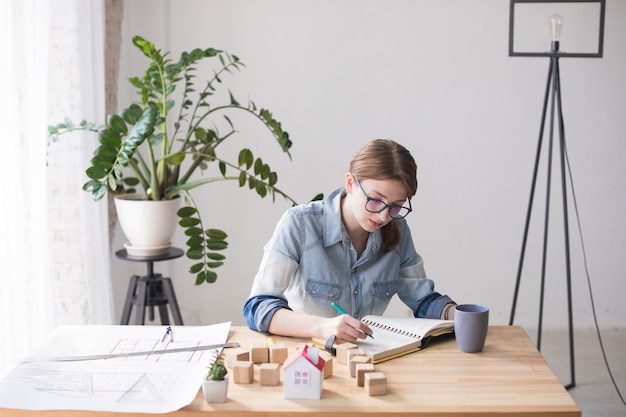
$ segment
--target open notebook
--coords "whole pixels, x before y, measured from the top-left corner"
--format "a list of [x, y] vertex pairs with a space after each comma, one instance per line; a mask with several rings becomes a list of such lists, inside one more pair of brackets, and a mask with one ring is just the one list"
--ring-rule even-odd
[[378, 363], [422, 349], [432, 337], [454, 332], [454, 321], [406, 317], [398, 317], [370, 315], [365, 317], [361, 320], [366, 323], [372, 328], [374, 338], [359, 339], [357, 343], [362, 350], [370, 357], [373, 363]]

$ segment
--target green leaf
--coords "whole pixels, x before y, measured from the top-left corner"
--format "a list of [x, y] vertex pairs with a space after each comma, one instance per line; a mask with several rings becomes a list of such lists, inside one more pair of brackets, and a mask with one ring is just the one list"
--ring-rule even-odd
[[206, 229], [205, 234], [208, 238], [218, 240], [225, 240], [228, 236], [224, 231], [217, 229]]
[[202, 248], [192, 248], [187, 250], [186, 255], [189, 259], [195, 260], [202, 259], [203, 257], [203, 252]]
[[135, 186], [139, 184], [139, 180], [135, 177], [124, 177], [123, 180], [124, 184], [130, 186]]
[[228, 245], [227, 242], [219, 241], [207, 241], [206, 244], [206, 248], [213, 251], [222, 250], [226, 249]]
[[196, 280], [195, 285], [200, 285], [205, 283], [205, 275], [204, 271], [200, 273], [197, 276]]
[[268, 177], [268, 182], [270, 186], [274, 186], [277, 182], [278, 178], [276, 173], [275, 172], [271, 172]]
[[239, 152], [238, 161], [238, 166], [243, 167], [241, 166], [245, 166], [247, 170], [251, 167], [254, 161], [254, 157], [253, 154], [250, 149], [246, 148], [244, 148]]
[[255, 175], [259, 175], [261, 173], [263, 165], [261, 158], [257, 158], [254, 163], [254, 173]]
[[192, 236], [186, 241], [186, 245], [189, 247], [194, 247], [203, 246], [204, 242], [204, 238], [202, 236], [198, 235], [196, 236]]
[[267, 195], [267, 190], [265, 186], [265, 184], [260, 181], [257, 181], [256, 184], [256, 191], [259, 196], [264, 197]]
[[108, 116], [107, 121], [108, 126], [114, 131], [121, 134], [127, 134], [128, 130], [127, 126], [123, 118], [120, 116], [116, 114], [112, 114]]
[[191, 217], [185, 217], [187, 218], [183, 218], [179, 221], [179, 225], [183, 227], [189, 227], [198, 225], [200, 223], [200, 219]]
[[[97, 135], [99, 143], [104, 146], [110, 148], [115, 149], [115, 152], [117, 152], [117, 148], [119, 148], [122, 143], [120, 134], [110, 129], [104, 129], [99, 131]], [[94, 151], [98, 153], [98, 150]]]
[[217, 275], [215, 272], [211, 271], [205, 271], [205, 272], [198, 275], [204, 278], [202, 279], [208, 283], [214, 283], [217, 279]]
[[197, 236], [202, 234], [202, 230], [200, 228], [196, 227], [189, 227], [191, 228], [187, 228], [184, 233], [188, 236]]
[[173, 154], [168, 157], [167, 160], [168, 164], [172, 165], [173, 166], [177, 166], [181, 164], [184, 160], [185, 158], [185, 153], [181, 151]]
[[232, 93], [229, 89], [230, 100], [230, 104], [234, 106], [240, 106], [239, 102], [235, 99]]
[[189, 217], [197, 213], [197, 209], [194, 207], [190, 206], [186, 206], [181, 208], [177, 211], [177, 215], [180, 217]]

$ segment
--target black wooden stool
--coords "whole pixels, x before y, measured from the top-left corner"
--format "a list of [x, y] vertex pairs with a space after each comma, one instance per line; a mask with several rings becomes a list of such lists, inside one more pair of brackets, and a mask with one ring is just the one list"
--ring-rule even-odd
[[147, 275], [143, 276], [135, 275], [131, 277], [120, 324], [129, 324], [130, 317], [133, 305], [137, 306], [137, 311], [135, 324], [145, 324], [145, 309], [148, 308], [148, 320], [153, 321], [155, 317], [154, 306], [158, 307], [162, 325], [170, 324], [167, 306], [169, 304], [174, 324], [183, 326], [183, 322], [171, 280], [158, 273], [154, 273], [154, 262], [180, 258], [184, 253], [182, 249], [171, 247], [168, 252], [160, 255], [144, 257], [129, 255], [126, 249], [117, 250], [116, 256], [121, 259], [129, 261], [146, 262], [147, 266]]

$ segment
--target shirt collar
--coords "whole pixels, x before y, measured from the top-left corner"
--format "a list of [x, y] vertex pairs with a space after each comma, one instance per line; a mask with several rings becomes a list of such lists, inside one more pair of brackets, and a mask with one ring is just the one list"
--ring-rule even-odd
[[[344, 240], [348, 245], [350, 240], [341, 218], [341, 202], [343, 197], [345, 197], [345, 189], [341, 188], [332, 192], [327, 198], [323, 215], [324, 221], [324, 245], [329, 246]], [[380, 230], [370, 233], [366, 250], [370, 252], [378, 250], [382, 243], [382, 239]]]

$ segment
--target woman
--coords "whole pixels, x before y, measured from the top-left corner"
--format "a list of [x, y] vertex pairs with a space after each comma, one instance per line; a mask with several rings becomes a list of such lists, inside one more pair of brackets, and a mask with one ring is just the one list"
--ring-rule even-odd
[[[455, 303], [448, 297], [435, 292], [433, 282], [426, 277], [421, 256], [415, 250], [409, 228], [404, 218], [412, 211], [410, 199], [417, 191], [416, 163], [408, 150], [393, 140], [378, 140], [367, 143], [354, 157], [345, 176], [344, 187], [333, 192], [327, 199], [291, 208], [281, 218], [270, 241], [266, 244], [263, 258], [249, 297], [244, 306], [244, 318], [251, 329], [279, 335], [327, 339], [335, 335], [337, 342], [352, 342], [372, 334], [372, 330], [358, 319], [369, 314], [382, 315], [395, 293], [412, 310], [415, 317], [452, 319]], [[349, 313], [339, 315], [336, 305]]]

